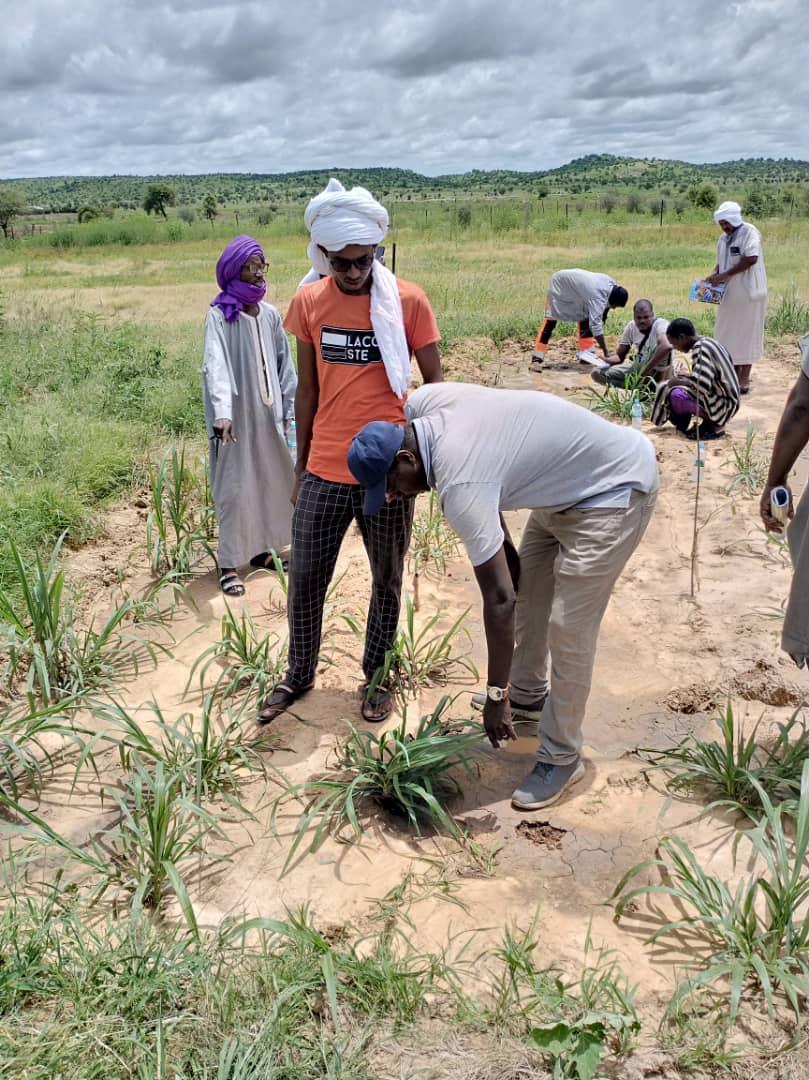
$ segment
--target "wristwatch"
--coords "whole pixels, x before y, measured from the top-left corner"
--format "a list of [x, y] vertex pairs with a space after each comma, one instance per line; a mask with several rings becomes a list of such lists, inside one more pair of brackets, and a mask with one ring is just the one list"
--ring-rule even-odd
[[492, 685], [487, 685], [486, 690], [486, 695], [489, 700], [495, 702], [501, 702], [507, 698], [510, 688], [508, 684], [503, 688]]

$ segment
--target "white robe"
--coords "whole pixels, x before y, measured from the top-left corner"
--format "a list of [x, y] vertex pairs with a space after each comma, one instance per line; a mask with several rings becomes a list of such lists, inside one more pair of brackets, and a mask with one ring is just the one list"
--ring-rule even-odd
[[210, 438], [215, 420], [231, 419], [238, 442], [225, 444], [211, 439], [211, 484], [219, 525], [219, 565], [239, 567], [255, 556], [270, 549], [281, 550], [289, 546], [291, 537], [293, 465], [284, 434], [284, 421], [293, 418], [297, 379], [280, 315], [273, 306], [262, 301], [257, 319], [242, 313], [234, 323], [227, 323], [219, 307], [210, 308], [206, 319], [204, 340], [203, 391], [206, 422]]
[[723, 235], [717, 243], [717, 264], [719, 272], [723, 273], [734, 266], [745, 256], [757, 255], [757, 261], [746, 270], [731, 277], [717, 312], [714, 336], [729, 352], [735, 366], [751, 365], [759, 360], [763, 352], [765, 322], [767, 303], [767, 279], [764, 264], [760, 233], [753, 225], [743, 222], [731, 236]]

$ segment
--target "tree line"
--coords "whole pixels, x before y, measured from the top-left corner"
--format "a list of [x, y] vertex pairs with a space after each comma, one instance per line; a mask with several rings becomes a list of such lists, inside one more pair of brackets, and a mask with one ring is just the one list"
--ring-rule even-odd
[[198, 213], [212, 222], [222, 208], [252, 204], [266, 207], [270, 216], [283, 204], [302, 203], [323, 187], [331, 175], [336, 175], [348, 186], [361, 183], [384, 201], [406, 200], [517, 197], [543, 199], [553, 195], [595, 197], [607, 213], [618, 207], [637, 213], [662, 201], [678, 214], [690, 205], [711, 210], [720, 198], [737, 197], [752, 218], [788, 213], [809, 214], [809, 162], [758, 158], [699, 165], [681, 161], [588, 155], [551, 171], [474, 170], [461, 174], [428, 177], [410, 170], [385, 168], [311, 170], [272, 174], [203, 174], [191, 176], [43, 177], [0, 181], [0, 228], [8, 238], [14, 219], [24, 214], [75, 213], [80, 223], [119, 210], [141, 210], [166, 217], [168, 207], [176, 207], [177, 216], [189, 221]]

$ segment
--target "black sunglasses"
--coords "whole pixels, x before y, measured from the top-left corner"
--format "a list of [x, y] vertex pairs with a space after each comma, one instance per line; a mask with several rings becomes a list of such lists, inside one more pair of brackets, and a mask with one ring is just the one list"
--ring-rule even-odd
[[375, 257], [373, 253], [365, 255], [355, 259], [349, 259], [336, 255], [329, 254], [327, 256], [329, 262], [333, 269], [338, 272], [347, 272], [353, 265], [359, 270], [365, 270], [371, 267], [374, 261]]

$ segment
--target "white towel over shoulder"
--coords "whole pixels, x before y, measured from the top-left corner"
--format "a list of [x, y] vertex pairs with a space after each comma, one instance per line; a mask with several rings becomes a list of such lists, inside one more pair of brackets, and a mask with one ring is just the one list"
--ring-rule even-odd
[[[304, 220], [312, 238], [307, 251], [314, 270], [321, 274], [333, 275], [331, 265], [319, 248], [337, 252], [350, 245], [375, 245], [381, 243], [387, 232], [389, 220], [387, 211], [365, 188], [355, 187], [347, 191], [339, 181], [332, 178], [324, 191], [311, 200], [305, 211]], [[410, 351], [405, 334], [401, 301], [395, 277], [382, 263], [375, 262], [373, 269], [370, 299], [370, 317], [391, 389], [401, 399], [410, 385]]]

